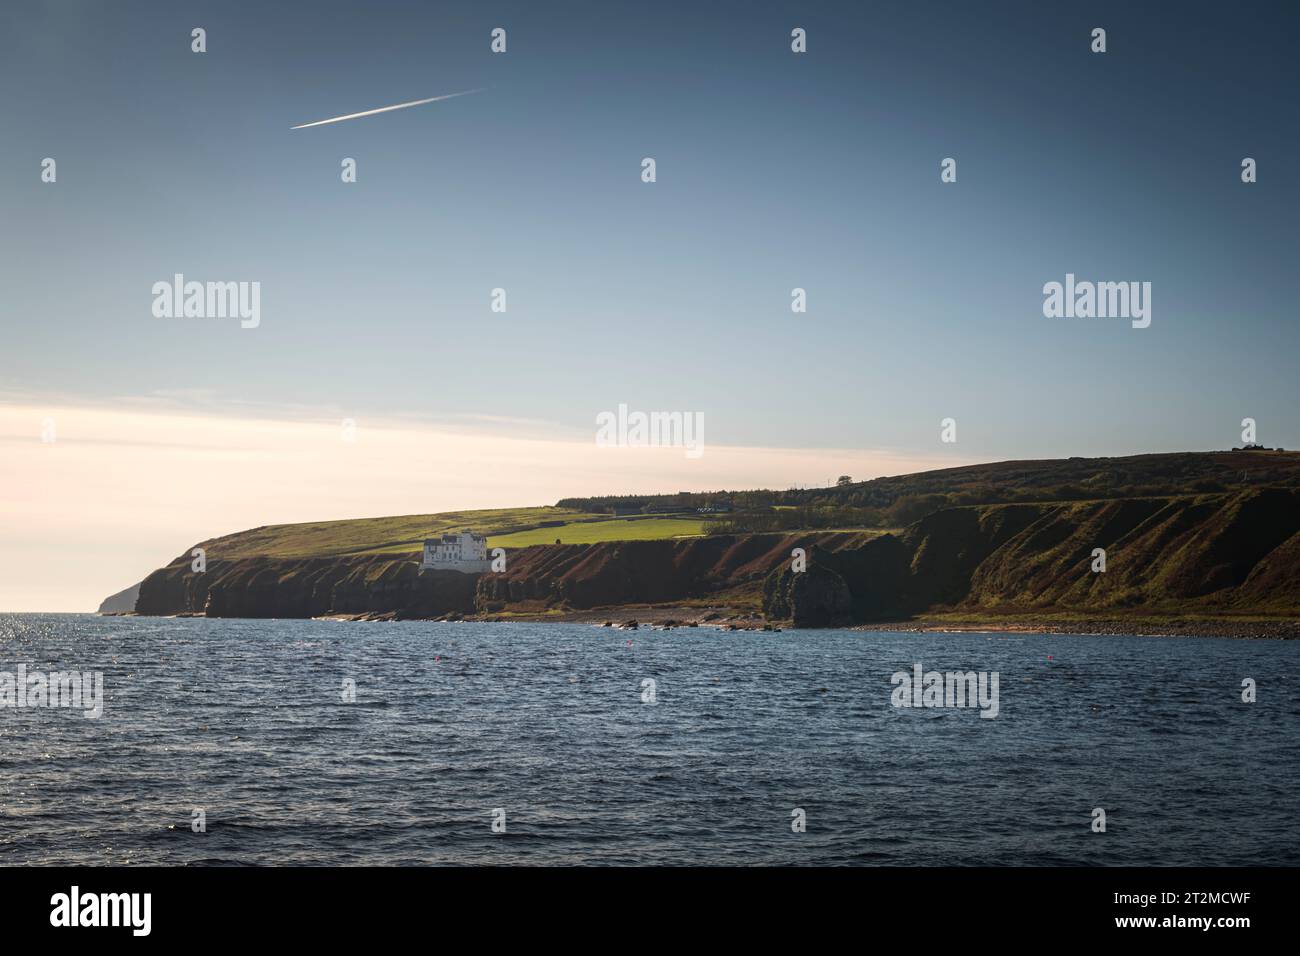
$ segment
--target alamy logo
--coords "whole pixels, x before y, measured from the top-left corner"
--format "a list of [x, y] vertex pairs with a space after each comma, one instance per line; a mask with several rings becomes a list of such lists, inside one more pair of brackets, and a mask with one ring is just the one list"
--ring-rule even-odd
[[626, 404], [620, 403], [617, 412], [602, 411], [596, 417], [596, 445], [603, 447], [684, 447], [686, 458], [697, 459], [703, 455], [703, 414], [699, 412], [629, 412]]
[[151, 893], [145, 893], [81, 893], [78, 886], [72, 885], [70, 893], [55, 893], [51, 898], [50, 924], [55, 927], [130, 927], [136, 937], [148, 936], [151, 931]]
[[1067, 272], [1065, 284], [1051, 280], [1043, 286], [1044, 301], [1043, 315], [1050, 318], [1092, 318], [1129, 318], [1133, 328], [1147, 328], [1151, 322], [1151, 282], [1076, 282], [1074, 274]]
[[86, 719], [98, 719], [103, 713], [103, 672], [56, 671], [52, 672], [28, 671], [26, 664], [19, 664], [16, 674], [0, 670], [0, 707], [19, 708], [75, 708], [81, 710]]
[[257, 328], [260, 323], [260, 281], [197, 282], [185, 280], [183, 274], [177, 273], [171, 283], [160, 281], [152, 285], [153, 302], [152, 313], [156, 318], [240, 318], [241, 328]]
[[916, 663], [911, 674], [904, 671], [895, 672], [890, 679], [895, 686], [890, 702], [897, 708], [951, 708], [980, 707], [980, 718], [995, 718], [999, 712], [999, 672], [923, 672], [922, 663]]

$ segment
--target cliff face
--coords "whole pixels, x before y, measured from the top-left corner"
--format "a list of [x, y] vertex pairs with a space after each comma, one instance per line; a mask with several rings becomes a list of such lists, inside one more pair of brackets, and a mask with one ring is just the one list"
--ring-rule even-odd
[[204, 573], [193, 572], [187, 557], [149, 575], [141, 585], [135, 611], [144, 615], [191, 613], [213, 617], [302, 618], [333, 614], [392, 614], [398, 617], [434, 617], [453, 612], [473, 613], [475, 577], [454, 572], [418, 572], [418, 558], [327, 558], [302, 560], [254, 558], [209, 561]]
[[[1300, 492], [1288, 489], [1264, 489], [1230, 494], [1053, 504], [989, 506], [945, 509], [916, 522], [898, 538], [881, 538], [854, 549], [812, 554], [806, 580], [786, 567], [777, 568], [764, 583], [764, 613], [807, 625], [898, 618], [934, 610], [1015, 612], [1036, 611], [1274, 614], [1300, 616]], [[1106, 572], [1093, 572], [1095, 548], [1105, 549]]]
[[788, 561], [792, 548], [818, 546], [828, 550], [857, 546], [871, 536], [847, 532], [798, 535], [746, 535], [574, 545], [541, 545], [509, 551], [506, 572], [470, 575], [453, 572], [418, 572], [418, 555], [300, 559], [251, 558], [208, 561], [204, 573], [192, 572], [188, 555], [179, 558], [142, 581], [136, 612], [147, 615], [190, 613], [216, 617], [300, 618], [336, 614], [380, 614], [416, 618], [501, 609], [512, 603], [531, 602], [582, 610], [623, 604], [683, 601], [758, 582], [781, 561]]
[[134, 611], [140, 587], [139, 582], [104, 599], [96, 612], [100, 614], [127, 613]]
[[[549, 608], [583, 610], [633, 604], [666, 604], [716, 598], [722, 603], [752, 602], [758, 589], [766, 616], [806, 626], [889, 620], [940, 610], [996, 614], [1047, 612], [1271, 615], [1300, 617], [1300, 489], [1261, 489], [1234, 493], [1037, 504], [983, 505], [949, 508], [923, 518], [899, 534], [843, 533], [747, 534], [576, 545], [541, 545], [508, 551], [506, 572], [473, 575], [418, 571], [418, 554], [341, 556], [304, 559], [257, 557], [209, 560], [205, 573], [192, 572], [187, 555], [149, 576], [140, 586], [136, 613], [298, 618], [335, 614], [371, 614], [407, 618]], [[791, 570], [791, 552], [798, 546], [808, 553], [807, 571]], [[1092, 571], [1096, 547], [1106, 551], [1105, 573]]]
[[478, 585], [480, 605], [503, 601], [540, 600], [580, 609], [635, 603], [663, 603], [704, 597], [758, 581], [779, 564], [789, 561], [793, 548], [819, 546], [829, 551], [858, 546], [872, 536], [868, 534], [826, 532], [799, 534], [741, 534], [667, 540], [613, 542], [591, 545], [554, 545], [526, 548], [509, 554], [506, 573], [482, 575]]

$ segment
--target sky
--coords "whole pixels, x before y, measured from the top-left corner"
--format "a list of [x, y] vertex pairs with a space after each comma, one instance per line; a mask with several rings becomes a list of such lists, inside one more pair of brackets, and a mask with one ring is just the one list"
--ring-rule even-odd
[[[1295, 266], [1298, 256], [1296, 5], [1262, 2], [1247, 17], [1228, 3], [328, 3], [31, 3], [0, 9], [0, 610], [84, 610], [205, 538], [261, 523], [550, 503], [562, 495], [818, 484], [842, 472], [865, 478], [975, 461], [1224, 448], [1241, 443], [1241, 419], [1255, 418], [1263, 444], [1299, 447]], [[662, 449], [593, 449], [596, 415], [619, 407], [702, 414], [708, 451], [696, 461]], [[1135, 330], [1125, 318], [1045, 318], [1043, 285], [1071, 273], [1081, 280], [1151, 282], [1152, 325]], [[192, 280], [260, 282], [261, 322], [154, 316], [152, 286], [179, 273]], [[290, 126], [468, 89], [474, 94], [325, 126]], [[338, 441], [342, 418], [358, 422], [357, 443]], [[1258, 161], [1258, 182], [1241, 183], [1242, 157]], [[1107, 52], [1090, 52], [1092, 28], [1107, 29]], [[807, 30], [807, 53], [790, 51], [792, 28]], [[940, 182], [940, 161], [955, 158], [957, 181]], [[806, 289], [807, 312], [791, 312], [792, 289]], [[941, 442], [941, 420], [956, 419], [956, 443]], [[356, 183], [340, 181], [343, 158], [356, 159]], [[191, 52], [193, 28], [206, 30], [207, 52]], [[489, 49], [495, 27], [506, 29], [506, 53]], [[57, 181], [41, 181], [43, 158], [56, 159]], [[490, 310], [494, 288], [506, 289], [506, 312]], [[655, 158], [656, 182], [642, 182], [643, 158]]]

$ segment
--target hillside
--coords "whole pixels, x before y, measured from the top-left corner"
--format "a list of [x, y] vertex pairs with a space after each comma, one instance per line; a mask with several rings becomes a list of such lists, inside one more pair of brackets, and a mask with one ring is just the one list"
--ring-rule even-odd
[[529, 507], [523, 508], [467, 511], [393, 517], [351, 519], [293, 524], [264, 526], [199, 542], [209, 559], [234, 560], [257, 557], [294, 559], [336, 556], [419, 555], [425, 539], [447, 531], [469, 528], [489, 536], [490, 546], [518, 547], [524, 544], [550, 542], [569, 530], [577, 541], [612, 540], [663, 537], [702, 532], [702, 521], [659, 524], [656, 519], [637, 517], [634, 523], [605, 514], [558, 507]]
[[1124, 457], [1023, 460], [978, 464], [806, 489], [704, 492], [654, 496], [615, 496], [561, 499], [559, 506], [597, 513], [618, 509], [657, 512], [723, 505], [743, 514], [784, 508], [804, 522], [821, 514], [834, 521], [848, 517], [879, 526], [906, 524], [942, 507], [1052, 501], [1078, 501], [1238, 491], [1258, 487], [1300, 487], [1300, 453], [1271, 450], [1165, 453]]
[[[938, 470], [820, 489], [700, 492], [671, 495], [563, 499], [554, 506], [469, 511], [264, 526], [198, 542], [210, 559], [277, 558], [418, 554], [426, 537], [467, 527], [489, 535], [489, 546], [519, 547], [545, 543], [595, 543], [603, 541], [649, 539], [705, 533], [710, 523], [734, 522], [775, 509], [788, 512], [793, 521], [805, 516], [805, 509], [888, 508], [906, 500], [905, 521], [863, 521], [837, 527], [895, 529], [944, 507], [1050, 501], [1077, 501], [1237, 491], [1266, 486], [1300, 488], [1300, 452], [1255, 451], [1183, 453], [1112, 458], [998, 462]], [[734, 509], [726, 515], [702, 514], [699, 509], [722, 505]]]
[[[710, 513], [688, 512], [687, 495], [647, 499], [570, 499], [555, 506], [269, 526], [205, 541], [207, 572], [191, 572], [189, 550], [141, 583], [137, 613], [299, 617], [335, 614], [395, 617], [458, 615], [548, 616], [648, 606], [692, 606], [812, 625], [894, 621], [925, 616], [981, 621], [1054, 617], [1300, 619], [1300, 453], [1246, 451], [976, 465], [810, 491], [693, 494]], [[465, 526], [489, 534], [489, 546], [507, 549], [507, 571], [476, 576], [418, 573], [417, 560], [424, 537]], [[882, 520], [752, 530], [748, 527], [820, 516], [852, 517], [852, 503], [755, 504], [755, 496], [776, 499], [786, 494], [893, 501], [885, 508], [916, 513], [914, 519], [892, 527]], [[790, 552], [800, 546], [810, 553], [807, 572], [790, 571]], [[1094, 548], [1106, 550], [1106, 572], [1092, 571]]]
[[[945, 509], [916, 522], [900, 535], [883, 535], [859, 547], [812, 554], [807, 573], [795, 574], [785, 567], [774, 570], [764, 582], [764, 611], [771, 617], [808, 625], [897, 618], [940, 613], [1009, 620], [1028, 615], [1067, 614], [1116, 617], [1233, 616], [1298, 618], [1300, 607], [1300, 490], [1271, 488], [1227, 494], [1048, 504], [983, 506]], [[1105, 572], [1094, 571], [1095, 548], [1105, 550]]]

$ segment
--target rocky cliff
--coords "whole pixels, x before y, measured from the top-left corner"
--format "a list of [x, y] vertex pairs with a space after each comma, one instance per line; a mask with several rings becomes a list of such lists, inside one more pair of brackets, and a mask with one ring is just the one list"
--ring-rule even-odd
[[[1192, 495], [949, 507], [928, 515], [899, 533], [837, 532], [726, 534], [655, 540], [542, 545], [507, 550], [507, 570], [479, 575], [418, 571], [418, 552], [307, 557], [213, 557], [202, 573], [192, 571], [188, 554], [152, 574], [141, 583], [134, 610], [141, 614], [199, 614], [215, 617], [310, 617], [334, 614], [401, 618], [615, 609], [626, 605], [719, 604], [765, 615], [804, 626], [898, 620], [928, 613], [949, 612], [1002, 620], [1016, 614], [1227, 615], [1300, 618], [1300, 488], [1261, 489]], [[807, 550], [807, 569], [795, 572], [790, 558], [795, 547]], [[1105, 551], [1105, 571], [1094, 570], [1098, 548]]]
[[555, 545], [527, 548], [509, 556], [506, 573], [483, 575], [478, 584], [480, 604], [539, 600], [581, 609], [629, 604], [664, 603], [705, 598], [759, 581], [782, 562], [789, 560], [793, 547], [818, 547], [829, 552], [855, 547], [872, 538], [871, 533], [824, 533], [715, 535], [684, 539], [614, 542], [592, 545]]
[[419, 554], [301, 559], [253, 558], [208, 561], [204, 572], [193, 572], [188, 554], [146, 577], [135, 610], [141, 615], [200, 614], [212, 617], [300, 618], [338, 614], [422, 618], [500, 610], [522, 603], [579, 610], [635, 603], [664, 603], [701, 598], [758, 583], [797, 546], [818, 547], [828, 553], [862, 544], [870, 533], [825, 533], [798, 535], [724, 535], [671, 540], [612, 542], [584, 545], [540, 545], [509, 551], [506, 572], [470, 575], [453, 572], [418, 572]]
[[653, 541], [618, 541], [587, 545], [539, 545], [509, 551], [506, 571], [467, 576], [454, 571], [420, 572], [417, 553], [371, 557], [211, 559], [202, 573], [194, 571], [186, 554], [144, 579], [135, 608], [137, 614], [199, 614], [214, 618], [312, 618], [330, 614], [385, 615], [397, 618], [427, 618], [501, 610], [520, 604], [580, 610], [631, 604], [662, 604], [712, 596], [748, 586], [753, 588], [797, 546], [833, 551], [858, 546], [872, 537], [871, 532], [825, 532], [806, 535], [721, 535]]
[[134, 612], [140, 586], [139, 582], [104, 599], [97, 610], [98, 614], [121, 614]]
[[474, 612], [474, 576], [450, 572], [419, 572], [417, 556], [402, 559], [381, 557], [300, 559], [251, 558], [209, 561], [203, 573], [193, 571], [187, 556], [149, 575], [141, 584], [135, 612], [146, 615], [199, 614], [211, 617], [304, 618], [333, 614], [429, 617]]
[[[797, 574], [785, 565], [774, 570], [764, 582], [764, 611], [768, 616], [805, 625], [896, 619], [929, 612], [950, 611], [1002, 615], [1031, 612], [1188, 614], [1192, 613], [1300, 616], [1300, 490], [1263, 489], [1241, 493], [1028, 505], [997, 505], [951, 508], [931, 514], [896, 536], [883, 536], [854, 548], [812, 552], [807, 572]], [[1093, 570], [1099, 559], [1094, 549], [1104, 550], [1105, 571]]]

